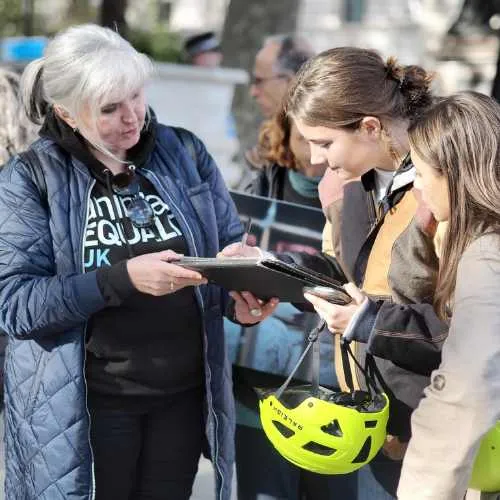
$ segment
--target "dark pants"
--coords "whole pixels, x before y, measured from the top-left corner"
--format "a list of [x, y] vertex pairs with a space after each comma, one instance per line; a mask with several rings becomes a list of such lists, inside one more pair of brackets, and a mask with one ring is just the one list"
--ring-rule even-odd
[[327, 476], [306, 471], [295, 466], [283, 458], [273, 447], [266, 437], [263, 430], [237, 424], [236, 433], [236, 463], [238, 494], [238, 500], [334, 500], [355, 500], [357, 496], [357, 474]]
[[395, 461], [388, 458], [380, 451], [370, 463], [361, 468], [358, 472], [358, 495], [357, 500], [396, 500], [396, 493], [402, 466], [402, 461]]
[[203, 427], [203, 393], [200, 388], [167, 397], [159, 404], [155, 405], [146, 411], [129, 411], [99, 408], [94, 404], [90, 405], [91, 421], [91, 441], [94, 458], [94, 468], [97, 500], [166, 500], [187, 500], [190, 496], [201, 452], [204, 432]]

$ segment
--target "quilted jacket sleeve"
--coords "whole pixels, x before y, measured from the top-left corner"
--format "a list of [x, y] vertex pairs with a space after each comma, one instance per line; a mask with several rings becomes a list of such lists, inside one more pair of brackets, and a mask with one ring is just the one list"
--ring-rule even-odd
[[209, 154], [204, 145], [197, 137], [193, 135], [194, 143], [196, 149], [198, 169], [201, 179], [209, 184], [214, 201], [219, 239], [219, 245], [221, 249], [230, 244], [240, 240], [243, 232], [236, 208], [229, 193], [221, 173], [210, 154]]
[[10, 336], [21, 338], [37, 338], [52, 334], [62, 333], [68, 328], [86, 321], [89, 316], [105, 306], [105, 301], [98, 287], [96, 276], [96, 272], [63, 276], [55, 274], [55, 264], [49, 227], [49, 217], [40, 198], [40, 194], [21, 161], [15, 158], [4, 167], [0, 174], [0, 327]]

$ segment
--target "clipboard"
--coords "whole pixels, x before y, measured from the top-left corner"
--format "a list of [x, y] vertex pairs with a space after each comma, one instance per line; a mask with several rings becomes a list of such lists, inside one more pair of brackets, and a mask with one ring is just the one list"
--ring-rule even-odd
[[303, 295], [303, 287], [325, 286], [338, 290], [340, 295], [345, 294], [347, 304], [352, 299], [344, 290], [341, 281], [316, 272], [308, 268], [295, 264], [291, 264], [278, 260], [261, 258], [208, 258], [184, 257], [174, 263], [177, 265], [200, 272], [210, 283], [214, 283], [230, 291], [249, 291], [259, 298], [265, 300], [275, 297], [279, 298], [282, 302], [305, 303], [307, 302]]

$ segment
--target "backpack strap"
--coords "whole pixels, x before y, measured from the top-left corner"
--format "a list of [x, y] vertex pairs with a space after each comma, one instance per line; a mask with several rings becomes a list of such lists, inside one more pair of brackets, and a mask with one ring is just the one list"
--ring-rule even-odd
[[182, 144], [188, 152], [191, 158], [197, 166], [197, 156], [195, 144], [193, 139], [193, 135], [187, 130], [183, 128], [179, 127], [170, 127], [174, 132]]
[[30, 175], [38, 190], [42, 204], [47, 211], [49, 207], [48, 202], [47, 186], [45, 177], [40, 160], [37, 154], [30, 148], [18, 155], [30, 173]]

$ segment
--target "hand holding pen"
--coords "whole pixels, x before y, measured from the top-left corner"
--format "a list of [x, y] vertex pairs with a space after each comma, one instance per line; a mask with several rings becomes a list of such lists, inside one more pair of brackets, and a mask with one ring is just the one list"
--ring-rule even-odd
[[258, 258], [262, 257], [262, 252], [260, 248], [255, 246], [250, 246], [247, 244], [250, 233], [250, 230], [252, 226], [252, 219], [249, 217], [246, 222], [244, 232], [241, 241], [231, 244], [227, 246], [220, 251], [217, 256], [220, 257], [249, 257]]
[[245, 227], [241, 242], [240, 243], [241, 248], [244, 249], [245, 246], [247, 246], [247, 242], [250, 232], [252, 224], [252, 218], [248, 217]]

